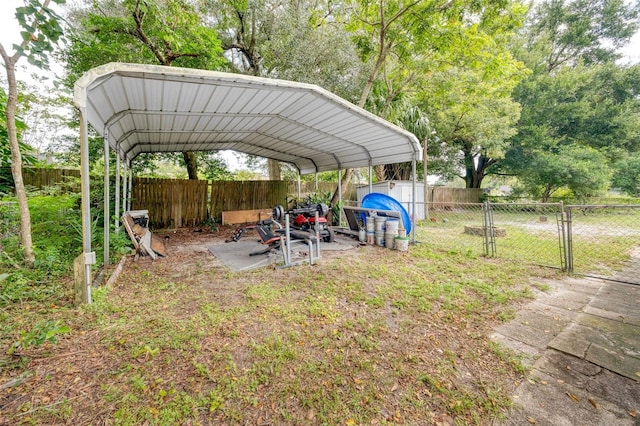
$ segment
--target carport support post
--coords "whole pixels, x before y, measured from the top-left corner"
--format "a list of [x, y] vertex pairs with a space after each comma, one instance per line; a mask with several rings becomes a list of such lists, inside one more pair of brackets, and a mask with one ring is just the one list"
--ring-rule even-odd
[[108, 130], [105, 130], [104, 135], [104, 217], [103, 221], [104, 231], [103, 236], [104, 266], [109, 265], [109, 230], [110, 226], [109, 221], [109, 209], [110, 211], [109, 202], [109, 195], [110, 197], [109, 188], [110, 179], [109, 172], [109, 153]]
[[[342, 188], [341, 184], [342, 176], [341, 169], [338, 169], [338, 193], [339, 195], [338, 206], [342, 207]], [[342, 227], [342, 215], [341, 208], [338, 209], [339, 218], [339, 222], [338, 226]]]
[[[127, 180], [128, 176], [127, 163], [126, 158], [123, 164], [123, 181], [122, 202], [122, 209], [123, 213], [128, 210], [127, 209], [126, 205], [127, 206], [126, 202], [127, 198]], [[119, 212], [117, 215], [119, 216]]]
[[80, 120], [80, 140], [81, 180], [81, 204], [83, 256], [85, 285], [86, 293], [86, 298], [85, 302], [91, 304], [91, 272], [92, 266], [95, 262], [95, 253], [91, 249], [91, 225], [90, 200], [90, 185], [89, 162], [88, 136], [86, 112], [86, 108], [79, 108]]
[[126, 206], [126, 211], [131, 210], [132, 187], [133, 172], [131, 163], [129, 163], [129, 177], [128, 192], [128, 196]]
[[413, 175], [412, 182], [412, 216], [411, 220], [412, 224], [412, 232], [411, 230], [412, 237], [411, 241], [415, 244], [416, 216], [416, 191], [417, 187], [416, 180], [417, 182], [416, 163], [415, 155], [412, 161], [412, 177]]
[[373, 192], [372, 179], [372, 174], [373, 170], [372, 165], [373, 164], [369, 163], [368, 171], [369, 181], [369, 193], [371, 193]]
[[114, 219], [114, 231], [118, 233], [119, 227], [120, 195], [121, 176], [121, 172], [120, 157], [117, 149], [116, 152], [116, 162], [115, 185], [115, 196]]

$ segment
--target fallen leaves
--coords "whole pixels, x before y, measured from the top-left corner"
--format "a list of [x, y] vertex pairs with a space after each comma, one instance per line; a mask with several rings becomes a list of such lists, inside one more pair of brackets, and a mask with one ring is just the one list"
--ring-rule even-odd
[[565, 394], [571, 398], [573, 400], [577, 402], [581, 401], [580, 400], [580, 398], [574, 394], [570, 392], [566, 391]]

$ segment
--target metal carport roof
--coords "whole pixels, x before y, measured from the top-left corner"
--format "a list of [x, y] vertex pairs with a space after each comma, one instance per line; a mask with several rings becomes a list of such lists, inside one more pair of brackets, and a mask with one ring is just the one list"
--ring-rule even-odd
[[161, 152], [233, 150], [294, 164], [301, 174], [419, 160], [422, 147], [415, 136], [315, 85], [235, 74], [171, 67], [134, 64], [110, 63], [90, 70], [75, 83], [74, 102], [79, 109], [86, 109], [86, 120], [125, 161], [129, 162], [141, 153]]
[[[80, 114], [80, 139], [81, 155], [84, 282], [86, 286], [86, 302], [91, 302], [91, 265], [95, 263], [95, 252], [91, 252], [91, 232], [88, 141], [88, 124], [105, 139], [105, 160], [110, 147], [117, 153], [117, 169], [122, 159], [126, 167], [140, 153], [233, 150], [294, 164], [302, 174], [403, 162], [413, 162], [415, 191], [415, 164], [421, 157], [421, 147], [415, 136], [317, 86], [295, 82], [192, 69], [136, 64], [110, 63], [89, 70], [75, 83], [74, 102]], [[108, 161], [105, 162], [105, 217], [109, 216], [109, 192]], [[109, 227], [105, 224], [104, 246], [108, 247]], [[119, 181], [116, 186], [116, 217], [118, 213]], [[105, 264], [108, 264], [108, 250], [105, 250]]]

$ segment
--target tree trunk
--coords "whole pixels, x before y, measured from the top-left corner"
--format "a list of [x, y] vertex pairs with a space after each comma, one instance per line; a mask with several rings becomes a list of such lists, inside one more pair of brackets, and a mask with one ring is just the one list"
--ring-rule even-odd
[[386, 174], [385, 165], [377, 165], [373, 167], [376, 178], [379, 182], [386, 180]]
[[487, 174], [489, 168], [496, 163], [495, 159], [486, 157], [482, 153], [475, 157], [468, 146], [463, 149], [465, 160], [465, 174], [464, 179], [466, 184], [466, 188], [481, 188], [482, 181]]
[[196, 180], [198, 179], [198, 170], [197, 159], [194, 152], [182, 152], [184, 161], [187, 168], [188, 176], [189, 179]]
[[344, 175], [342, 177], [341, 182], [342, 194], [340, 194], [337, 187], [332, 197], [330, 204], [332, 206], [336, 206], [339, 200], [339, 195], [344, 195], [345, 192], [353, 174], [353, 169], [349, 168], [350, 169], [345, 169]]
[[22, 158], [19, 147], [15, 117], [17, 106], [17, 84], [15, 72], [15, 60], [7, 56], [3, 49], [2, 54], [5, 64], [9, 89], [7, 104], [5, 113], [6, 117], [6, 123], [10, 146], [12, 163], [11, 167], [15, 191], [18, 202], [21, 218], [21, 226], [20, 230], [21, 244], [24, 251], [24, 258], [25, 264], [29, 267], [33, 267], [35, 260], [35, 255], [33, 249], [31, 230], [31, 222], [30, 215], [22, 173]]
[[281, 169], [280, 164], [281, 163], [276, 160], [271, 159], [267, 159], [267, 163], [268, 173], [269, 180], [281, 180]]

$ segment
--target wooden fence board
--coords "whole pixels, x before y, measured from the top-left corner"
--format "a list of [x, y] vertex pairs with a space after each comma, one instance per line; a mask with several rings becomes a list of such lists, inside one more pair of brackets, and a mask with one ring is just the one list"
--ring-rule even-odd
[[215, 181], [211, 183], [210, 204], [210, 213], [216, 221], [222, 221], [222, 211], [254, 210], [259, 209], [271, 209], [277, 204], [285, 205], [287, 200], [288, 182], [282, 181]]
[[257, 209], [253, 210], [224, 211], [222, 211], [222, 224], [224, 225], [231, 224], [257, 223], [260, 220], [266, 219], [270, 217], [272, 213], [272, 209]]
[[194, 226], [207, 220], [207, 194], [208, 182], [203, 180], [156, 179], [149, 178], [134, 178], [132, 192], [132, 206], [133, 210], [144, 209], [149, 211], [149, 220], [154, 228], [178, 228], [188, 226]]
[[[24, 167], [23, 170], [23, 180], [25, 185], [39, 189], [54, 186], [61, 183], [68, 183], [74, 179], [77, 181], [80, 177], [80, 169], [56, 168]], [[11, 169], [2, 167], [3, 174], [11, 175]], [[77, 185], [70, 185], [68, 190], [72, 192], [75, 190]]]

